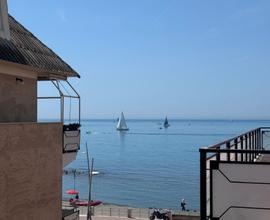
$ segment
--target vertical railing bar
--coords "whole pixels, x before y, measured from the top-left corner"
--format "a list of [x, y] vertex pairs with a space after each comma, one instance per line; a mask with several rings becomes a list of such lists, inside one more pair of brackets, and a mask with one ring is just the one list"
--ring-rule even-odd
[[[245, 138], [245, 150], [248, 150], [248, 136], [246, 133]], [[248, 153], [245, 153], [245, 160], [247, 163], [248, 159]]]
[[265, 148], [264, 147], [264, 131], [262, 131], [261, 134], [261, 149]]
[[259, 127], [258, 132], [258, 141], [257, 139], [258, 143], [258, 149], [261, 150], [261, 130]]
[[207, 154], [205, 149], [200, 149], [200, 210], [201, 220], [206, 220], [207, 214], [207, 187], [206, 189], [207, 181], [206, 183], [207, 179], [206, 172]]
[[[238, 138], [235, 138], [234, 141], [235, 148], [237, 151], [238, 147]], [[235, 152], [235, 161], [238, 161], [238, 153]]]
[[[251, 133], [251, 150], [253, 150], [254, 146], [254, 136], [252, 131]], [[254, 156], [253, 152], [252, 154], [251, 152], [251, 162], [253, 162]]]
[[260, 127], [257, 131], [257, 138], [258, 150], [262, 149], [260, 147]]
[[[257, 133], [258, 132], [254, 131], [254, 149], [257, 150]], [[254, 157], [256, 160], [257, 154], [257, 153], [254, 153]]]
[[[252, 145], [251, 138], [251, 133], [249, 133], [248, 137], [249, 135], [248, 140], [248, 145], [249, 143], [248, 149], [251, 150], [252, 150], [251, 143]], [[252, 160], [252, 155], [253, 154], [249, 153], [249, 162], [253, 161]]]
[[[230, 161], [230, 152], [227, 152], [227, 161]], [[230, 141], [226, 143], [226, 148], [229, 149], [230, 149]]]
[[240, 139], [240, 147], [242, 151], [241, 152], [241, 162], [243, 162], [243, 136], [241, 136]]
[[[255, 150], [255, 133], [253, 130], [252, 135], [252, 150]], [[255, 157], [255, 153], [252, 153], [252, 162], [254, 162]]]
[[[216, 153], [216, 160], [219, 161], [220, 161], [220, 151], [219, 151]], [[216, 148], [219, 149], [217, 150], [220, 150], [220, 146]]]
[[61, 97], [60, 109], [61, 113], [61, 122], [64, 123], [64, 104], [65, 106], [64, 102], [64, 98], [62, 95]]
[[[254, 133], [255, 135], [255, 140], [254, 138], [255, 146], [255, 150], [258, 150], [257, 142], [258, 144], [257, 139], [258, 135], [258, 131], [257, 129]], [[256, 152], [255, 154], [255, 158], [256, 160], [258, 155]]]

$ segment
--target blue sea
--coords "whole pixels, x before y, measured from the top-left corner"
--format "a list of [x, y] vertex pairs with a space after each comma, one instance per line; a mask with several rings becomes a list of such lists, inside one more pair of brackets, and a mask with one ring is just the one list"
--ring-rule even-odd
[[[120, 132], [116, 131], [116, 120], [83, 120], [81, 130], [81, 149], [77, 156], [77, 160], [71, 163], [67, 168], [74, 169], [87, 169], [87, 163], [84, 144], [88, 144], [90, 157], [94, 158], [94, 170], [99, 171], [99, 175], [93, 177], [92, 195], [93, 199], [102, 201], [108, 203], [138, 207], [157, 207], [164, 208], [179, 209], [180, 199], [185, 198], [188, 209], [199, 210], [199, 148], [210, 145], [260, 126], [270, 126], [270, 121], [216, 120], [169, 120], [171, 126], [167, 129], [161, 129], [163, 120], [127, 120], [127, 124], [130, 129], [128, 132]], [[75, 188], [79, 191], [82, 198], [87, 198], [88, 192], [88, 176], [80, 174], [75, 176]], [[69, 189], [73, 189], [74, 179], [73, 175], [63, 175], [63, 196], [67, 197], [64, 192]]]

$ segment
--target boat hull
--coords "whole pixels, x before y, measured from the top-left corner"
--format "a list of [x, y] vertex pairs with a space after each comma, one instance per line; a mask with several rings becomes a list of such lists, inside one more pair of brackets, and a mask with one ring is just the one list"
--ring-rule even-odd
[[117, 128], [118, 131], [128, 131], [130, 129], [126, 128], [126, 129]]

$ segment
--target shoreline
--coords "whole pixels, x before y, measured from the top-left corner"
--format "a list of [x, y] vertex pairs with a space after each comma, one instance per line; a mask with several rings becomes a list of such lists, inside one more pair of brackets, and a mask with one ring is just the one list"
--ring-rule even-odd
[[[151, 207], [147, 208], [145, 207], [143, 208], [131, 206], [108, 203], [105, 202], [100, 205], [93, 207], [92, 208], [93, 216], [115, 217], [123, 217], [123, 218], [127, 217], [134, 218], [146, 218], [148, 219], [154, 208]], [[174, 216], [192, 216], [196, 217], [200, 216], [200, 212], [198, 211], [191, 210], [187, 211], [175, 210], [163, 208], [159, 208], [162, 210], [167, 210], [171, 211], [173, 217]], [[77, 207], [80, 211], [80, 215], [86, 215], [87, 211], [87, 207]], [[62, 204], [66, 206], [69, 206], [69, 204], [68, 200], [67, 200], [62, 199]]]
[[[169, 210], [173, 212], [174, 213], [182, 213], [179, 206], [179, 209], [175, 209], [163, 207], [143, 207], [135, 206], [124, 204], [111, 203], [107, 202], [102, 202], [102, 204], [100, 205], [107, 206], [123, 208], [138, 209], [147, 209], [151, 210], [154, 209]], [[200, 213], [200, 211], [195, 209], [187, 209], [188, 211], [183, 212], [185, 213]], [[62, 202], [69, 202], [69, 199], [71, 198], [64, 197], [63, 199], [62, 197]], [[87, 200], [88, 199], [82, 198], [80, 199], [85, 200]], [[97, 205], [96, 207], [98, 207]]]

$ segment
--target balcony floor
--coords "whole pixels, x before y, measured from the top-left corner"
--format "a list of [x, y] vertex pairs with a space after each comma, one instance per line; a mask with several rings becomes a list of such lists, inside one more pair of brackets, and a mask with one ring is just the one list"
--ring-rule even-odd
[[270, 154], [263, 154], [265, 155], [261, 155], [261, 157], [259, 161], [262, 162], [270, 162]]

